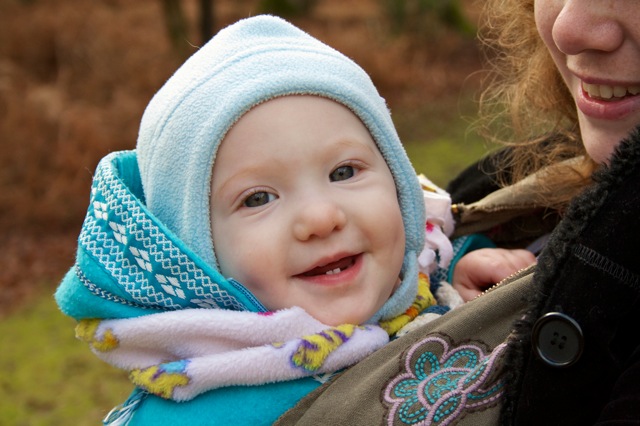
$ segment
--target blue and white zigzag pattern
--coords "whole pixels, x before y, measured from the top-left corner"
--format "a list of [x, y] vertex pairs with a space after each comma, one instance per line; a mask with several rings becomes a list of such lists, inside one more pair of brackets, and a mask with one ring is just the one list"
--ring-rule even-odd
[[89, 253], [113, 276], [124, 291], [137, 303], [167, 309], [178, 309], [192, 307], [220, 308], [238, 310], [244, 309], [241, 303], [216, 283], [169, 239], [155, 223], [151, 220], [125, 185], [114, 175], [112, 163], [103, 161], [98, 168], [92, 188], [92, 200], [79, 239], [79, 244]]

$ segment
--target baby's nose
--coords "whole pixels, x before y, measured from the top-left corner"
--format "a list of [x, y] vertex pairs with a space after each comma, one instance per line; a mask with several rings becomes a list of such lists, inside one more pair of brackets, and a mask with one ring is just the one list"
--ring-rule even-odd
[[347, 217], [343, 209], [336, 203], [332, 201], [324, 201], [302, 206], [298, 213], [293, 226], [293, 231], [296, 238], [302, 241], [306, 241], [315, 237], [320, 238], [324, 238], [328, 236], [333, 232], [343, 229], [346, 224]]

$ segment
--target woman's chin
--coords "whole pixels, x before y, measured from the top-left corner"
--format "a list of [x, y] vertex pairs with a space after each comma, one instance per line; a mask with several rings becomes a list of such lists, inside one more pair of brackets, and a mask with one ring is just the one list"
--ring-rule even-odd
[[613, 153], [622, 140], [628, 137], [635, 126], [630, 126], [622, 128], [601, 128], [590, 123], [581, 122], [581, 131], [582, 141], [588, 155], [596, 162], [602, 164], [608, 163]]

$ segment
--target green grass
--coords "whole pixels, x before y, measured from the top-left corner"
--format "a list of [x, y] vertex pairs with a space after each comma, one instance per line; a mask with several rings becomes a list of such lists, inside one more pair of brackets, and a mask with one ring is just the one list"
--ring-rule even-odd
[[[48, 290], [23, 308], [0, 322], [0, 334], [3, 338], [0, 353], [0, 417], [0, 424], [19, 426], [96, 425], [112, 407], [124, 401], [131, 389], [125, 374], [99, 361], [84, 344], [74, 338], [75, 322], [59, 313], [51, 294], [51, 286], [45, 286]], [[487, 146], [475, 135], [467, 132], [468, 123], [460, 117], [470, 112], [471, 104], [461, 106], [444, 102], [438, 105], [408, 112], [395, 111], [394, 118], [405, 147], [417, 171], [425, 174], [437, 184], [443, 186], [463, 168], [487, 152]]]
[[393, 118], [402, 142], [413, 165], [418, 173], [422, 173], [435, 183], [444, 188], [450, 180], [466, 167], [485, 155], [496, 147], [484, 141], [478, 134], [470, 130], [470, 122], [469, 118], [475, 114], [475, 107], [470, 94], [459, 97], [465, 101], [454, 99], [444, 99], [435, 104], [430, 104], [418, 109], [407, 111], [393, 111]]
[[414, 167], [418, 173], [422, 173], [435, 183], [444, 188], [448, 182], [467, 166], [473, 162], [471, 159], [476, 160], [487, 153], [487, 149], [483, 146], [477, 143], [471, 143], [468, 141], [461, 141], [444, 137], [432, 140], [428, 144], [418, 143], [405, 143], [405, 148], [411, 160]]
[[44, 294], [13, 315], [0, 321], [0, 333], [3, 342], [0, 354], [0, 400], [0, 424], [18, 426], [97, 425], [112, 407], [124, 401], [132, 388], [124, 373], [109, 366], [93, 355], [85, 344], [75, 339], [74, 334], [75, 322], [59, 312], [51, 294]]

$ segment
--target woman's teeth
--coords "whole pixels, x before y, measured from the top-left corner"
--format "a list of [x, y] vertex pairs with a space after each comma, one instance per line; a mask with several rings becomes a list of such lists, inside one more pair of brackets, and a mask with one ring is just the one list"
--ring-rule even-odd
[[629, 95], [638, 95], [640, 92], [640, 85], [636, 85], [627, 87], [621, 86], [600, 85], [594, 84], [588, 84], [583, 82], [582, 85], [583, 90], [592, 98], [603, 99], [622, 98]]

